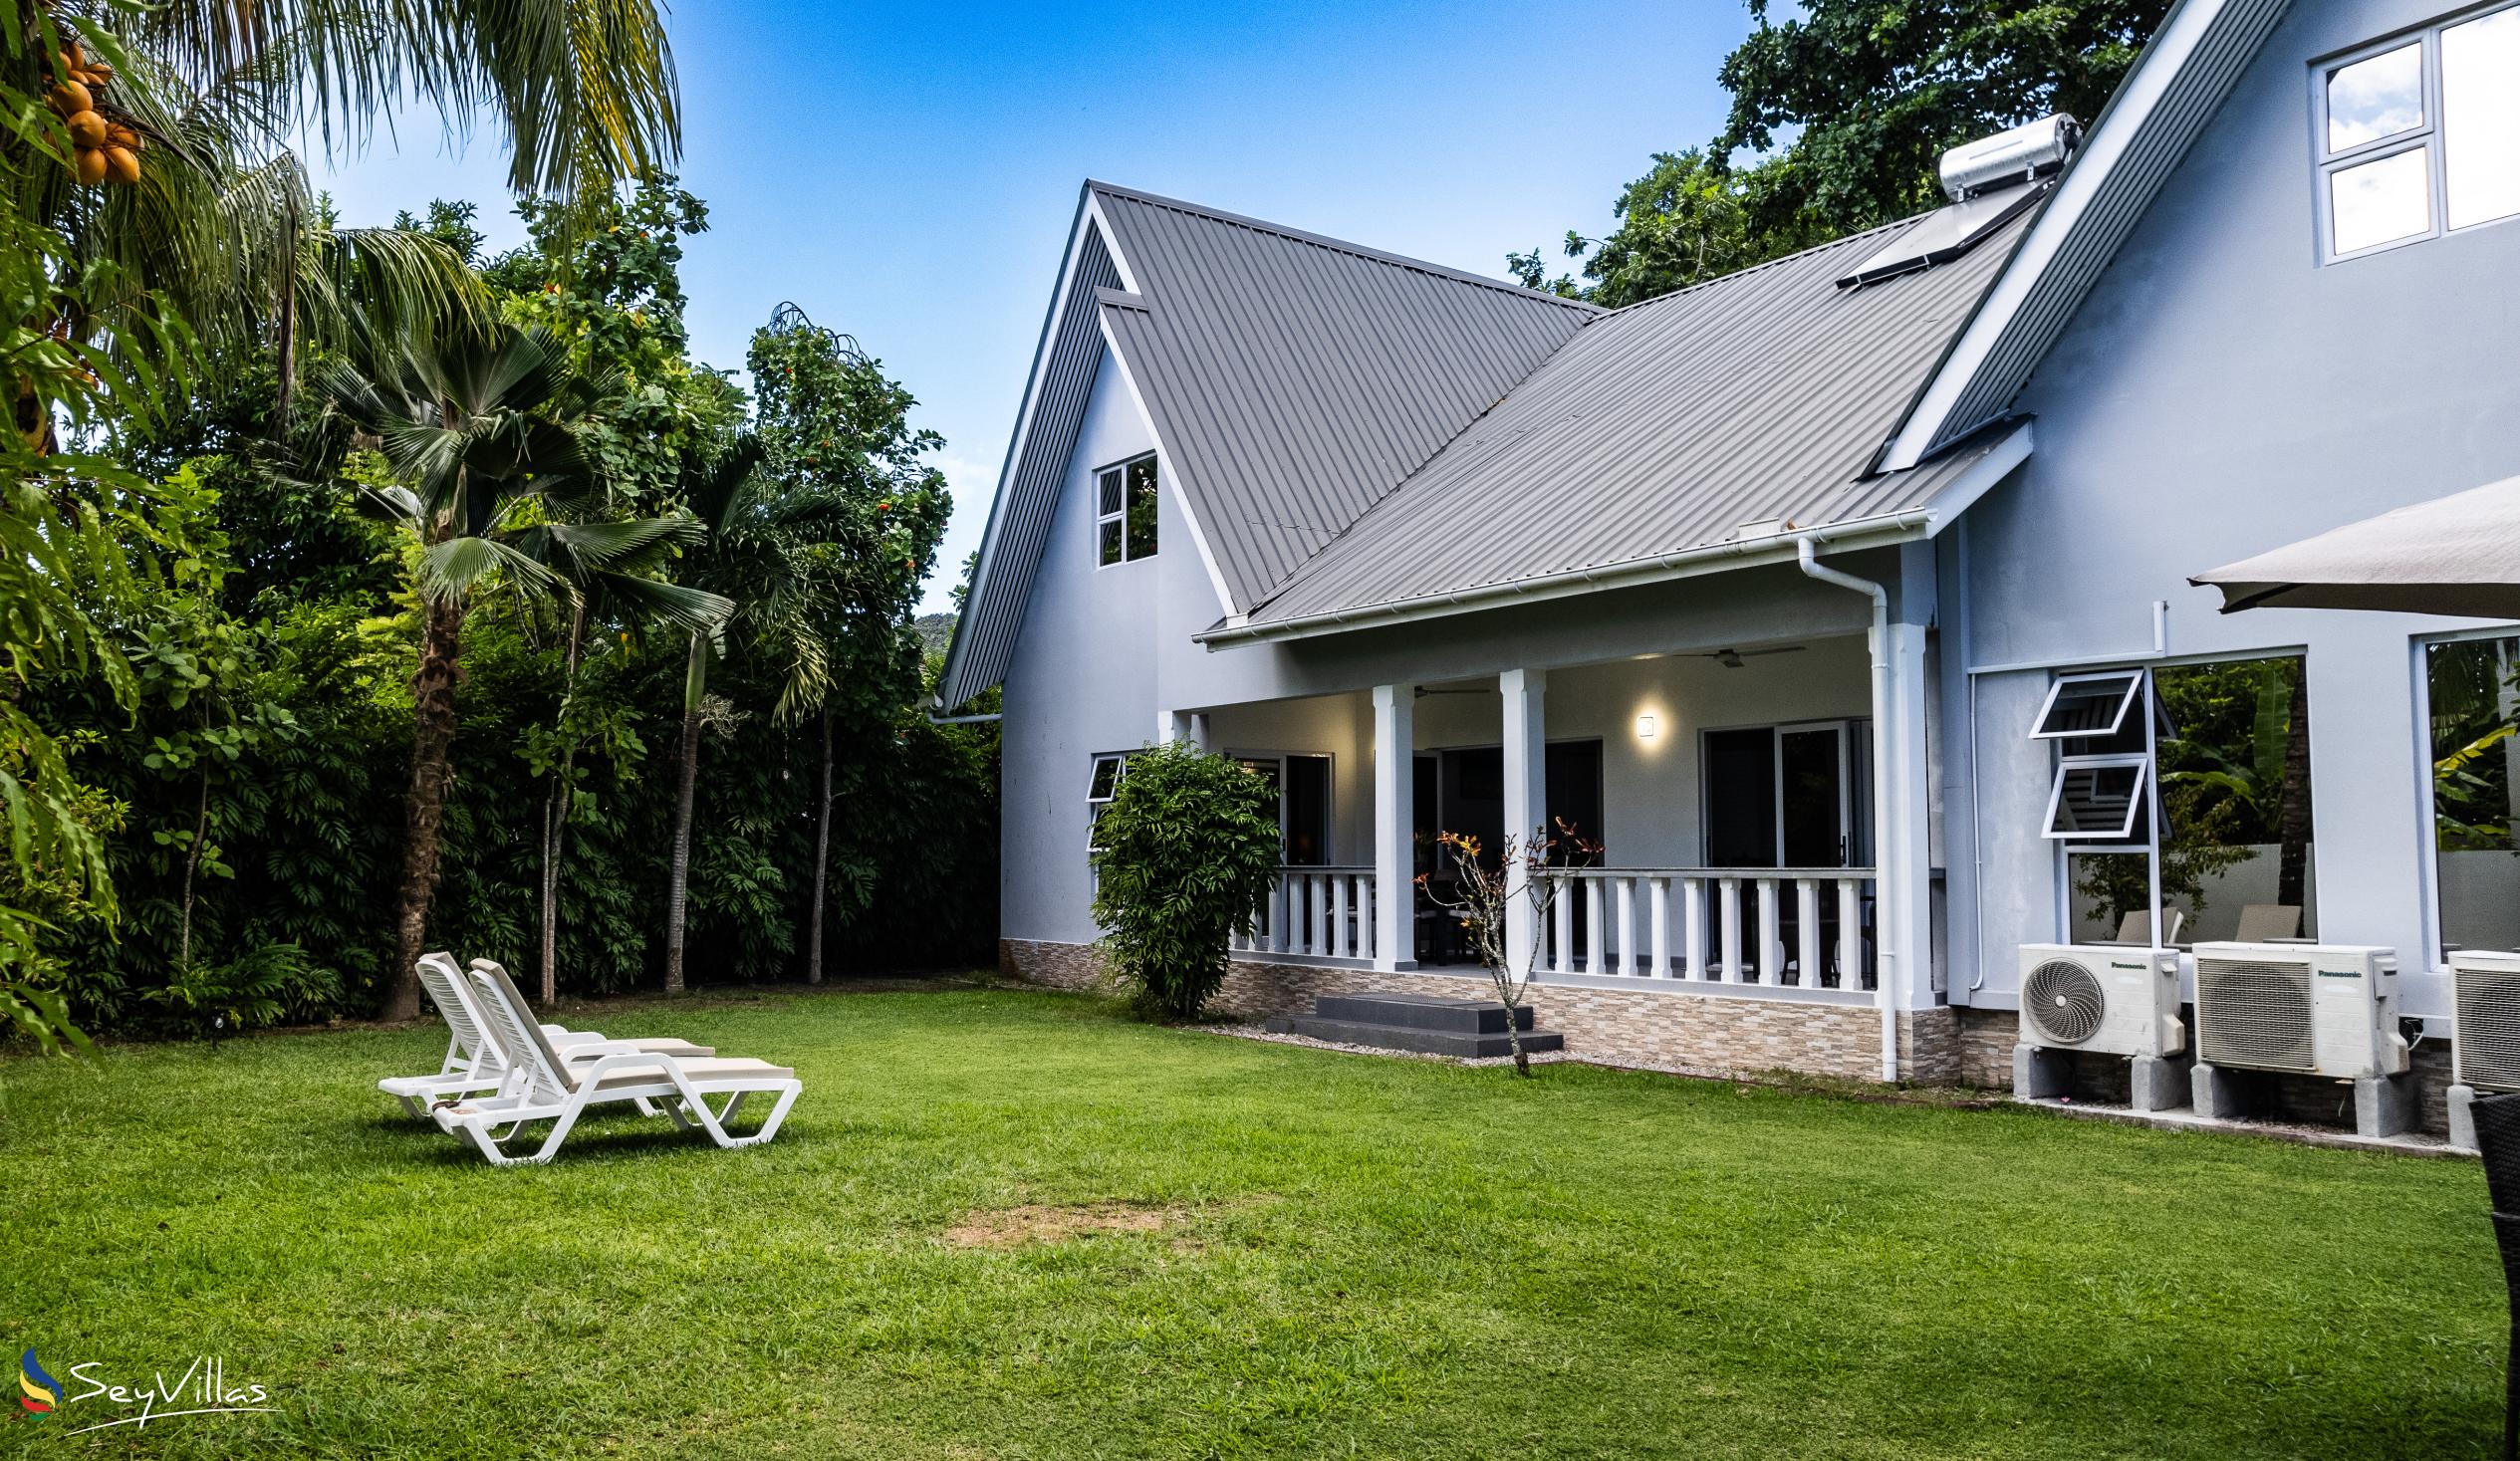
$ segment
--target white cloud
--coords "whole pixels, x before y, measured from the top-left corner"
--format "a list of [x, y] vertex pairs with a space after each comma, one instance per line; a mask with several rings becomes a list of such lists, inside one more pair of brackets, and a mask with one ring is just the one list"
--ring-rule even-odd
[[952, 513], [920, 606], [921, 613], [950, 610], [952, 591], [959, 585], [963, 561], [981, 544], [996, 485], [998, 465], [948, 449], [933, 454], [928, 461], [944, 473], [954, 501]]

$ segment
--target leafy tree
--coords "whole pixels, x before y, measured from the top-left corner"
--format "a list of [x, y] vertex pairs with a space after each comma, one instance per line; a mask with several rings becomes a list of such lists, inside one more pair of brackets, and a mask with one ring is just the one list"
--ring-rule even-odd
[[1170, 743], [1134, 754], [1095, 827], [1093, 915], [1106, 931], [1102, 945], [1141, 1013], [1176, 1020], [1193, 1020], [1222, 983], [1232, 934], [1252, 927], [1279, 873], [1281, 836], [1269, 785], [1236, 761], [1183, 743]]
[[399, 521], [414, 542], [413, 581], [422, 602], [422, 650], [414, 682], [414, 737], [387, 1018], [407, 1018], [418, 1010], [416, 972], [438, 870], [440, 830], [451, 772], [449, 753], [456, 730], [454, 699], [465, 613], [473, 595], [495, 580], [538, 597], [564, 592], [568, 578], [546, 564], [565, 555], [586, 575], [605, 574], [615, 592], [636, 594], [660, 616], [696, 629], [722, 619], [729, 606], [712, 595], [657, 582], [631, 588], [638, 575], [619, 571], [663, 543], [692, 539], [687, 518], [576, 523], [551, 520], [547, 507], [566, 512], [597, 493], [580, 433], [600, 394], [565, 369], [562, 348], [544, 332], [499, 328], [450, 338], [435, 349], [407, 351], [367, 373], [337, 363], [320, 379], [332, 409], [355, 427], [381, 440], [395, 483], [365, 494]]
[[1569, 232], [1564, 253], [1583, 262], [1584, 285], [1566, 273], [1551, 281], [1540, 249], [1508, 257], [1509, 268], [1524, 284], [1616, 307], [1638, 302], [1923, 211], [1942, 202], [1935, 168], [1944, 149], [2060, 110], [2090, 122], [2114, 93], [2168, 6], [2165, 0], [1809, 0], [1784, 20], [1771, 19], [1768, 0], [1748, 0], [1755, 27], [1717, 73], [1733, 100], [1722, 131], [1702, 149], [1655, 153], [1651, 169], [1626, 187], [1614, 207], [1619, 226], [1602, 240]]
[[1509, 256], [1509, 267], [1525, 286], [1616, 308], [1670, 293], [1810, 246], [1823, 238], [1809, 218], [1788, 212], [1781, 226], [1762, 226], [1755, 221], [1772, 210], [1770, 199], [1790, 166], [1782, 159], [1737, 172], [1714, 165], [1702, 150], [1691, 148], [1679, 153], [1655, 153], [1653, 169], [1625, 187], [1613, 210], [1621, 225], [1606, 238], [1590, 239], [1570, 230], [1563, 245], [1566, 258], [1583, 260], [1584, 287], [1567, 274], [1547, 282], [1541, 250]]
[[847, 336], [818, 328], [789, 305], [753, 341], [747, 358], [758, 395], [756, 418], [765, 481], [776, 485], [776, 533], [795, 549], [783, 592], [758, 596], [765, 639], [785, 668], [775, 715], [785, 724], [815, 717], [821, 742], [814, 801], [814, 867], [808, 917], [807, 980], [822, 980], [835, 800], [864, 791], [873, 758], [861, 755], [841, 769], [837, 748], [899, 745], [897, 717], [923, 696], [925, 652], [913, 618], [921, 585], [933, 566], [952, 507], [945, 479], [928, 459], [943, 439], [907, 425], [914, 398]]
[[2167, 9], [2167, 0], [1817, 0], [1781, 22], [1770, 19], [1768, 0], [1749, 0], [1756, 28], [1722, 65], [1718, 78], [1734, 98], [1725, 126], [1709, 150], [1721, 166], [1739, 149], [1769, 153], [1781, 129], [1797, 132], [1782, 155], [1791, 161], [1754, 214], [1761, 231], [1795, 228], [1804, 216], [1827, 237], [1842, 236], [1935, 206], [1941, 200], [1934, 168], [1950, 146], [2059, 111], [2090, 122], [2113, 95]]

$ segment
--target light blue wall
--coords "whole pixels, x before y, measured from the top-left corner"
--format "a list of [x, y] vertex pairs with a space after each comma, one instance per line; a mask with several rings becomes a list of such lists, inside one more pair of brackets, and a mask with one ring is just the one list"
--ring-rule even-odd
[[[2167, 601], [2171, 656], [2234, 655], [2307, 647], [2318, 896], [2323, 939], [2395, 945], [2408, 971], [2426, 961], [2425, 765], [2419, 746], [2415, 636], [2458, 626], [2440, 618], [2280, 610], [2218, 615], [2219, 595], [2187, 586], [2185, 577], [2384, 510], [2520, 473], [2520, 219], [2322, 268], [2316, 256], [2310, 61], [2438, 16], [2431, 5], [2368, 2], [2296, 5], [2113, 266], [2018, 404], [2037, 419], [2037, 454], [1975, 509], [1942, 547], [1946, 585], [1965, 555], [1967, 576], [1946, 594], [1945, 666], [1944, 780], [1963, 787], [1968, 779], [1967, 691], [1954, 641], [1975, 665], [2099, 659], [2152, 648], [2151, 602]], [[1982, 929], [1986, 1003], [2010, 1004], [2014, 944], [2059, 933], [2054, 854], [2038, 836], [2050, 754], [2021, 740], [2047, 674], [1980, 676], [1974, 695], [1984, 908], [1955, 908], [1954, 956]], [[2409, 1012], [2441, 1012], [2437, 982], [2425, 974], [2408, 981]], [[1968, 858], [1966, 821], [1952, 828], [1955, 856]]]
[[[1097, 935], [1086, 910], [1090, 901], [1086, 794], [1093, 755], [1137, 748], [1152, 736], [1158, 618], [1147, 609], [1158, 599], [1157, 580], [1187, 556], [1160, 551], [1152, 560], [1096, 568], [1092, 469], [1152, 448], [1144, 423], [1107, 357], [1093, 390], [1004, 688], [1001, 900], [1004, 937], [1087, 942]], [[1159, 504], [1158, 543], [1166, 548], [1187, 542], [1169, 497]]]

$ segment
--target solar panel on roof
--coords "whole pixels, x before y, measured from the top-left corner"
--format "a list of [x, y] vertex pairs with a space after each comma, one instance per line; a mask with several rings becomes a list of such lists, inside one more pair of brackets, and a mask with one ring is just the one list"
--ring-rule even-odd
[[2041, 181], [1985, 192], [1929, 213], [1836, 281], [1841, 288], [1870, 284], [1926, 268], [1958, 257], [2024, 210], [2047, 190], [2048, 183]]

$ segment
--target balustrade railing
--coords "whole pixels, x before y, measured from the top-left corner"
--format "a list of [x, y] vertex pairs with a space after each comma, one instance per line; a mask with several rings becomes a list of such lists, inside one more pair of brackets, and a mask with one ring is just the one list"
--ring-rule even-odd
[[1871, 868], [1655, 868], [1575, 867], [1546, 870], [1556, 887], [1536, 964], [1543, 972], [1845, 990], [1874, 989], [1873, 911], [1875, 874]]
[[1368, 960], [1374, 958], [1376, 875], [1371, 865], [1284, 866], [1259, 921], [1247, 936], [1237, 936], [1232, 947], [1238, 950]]

